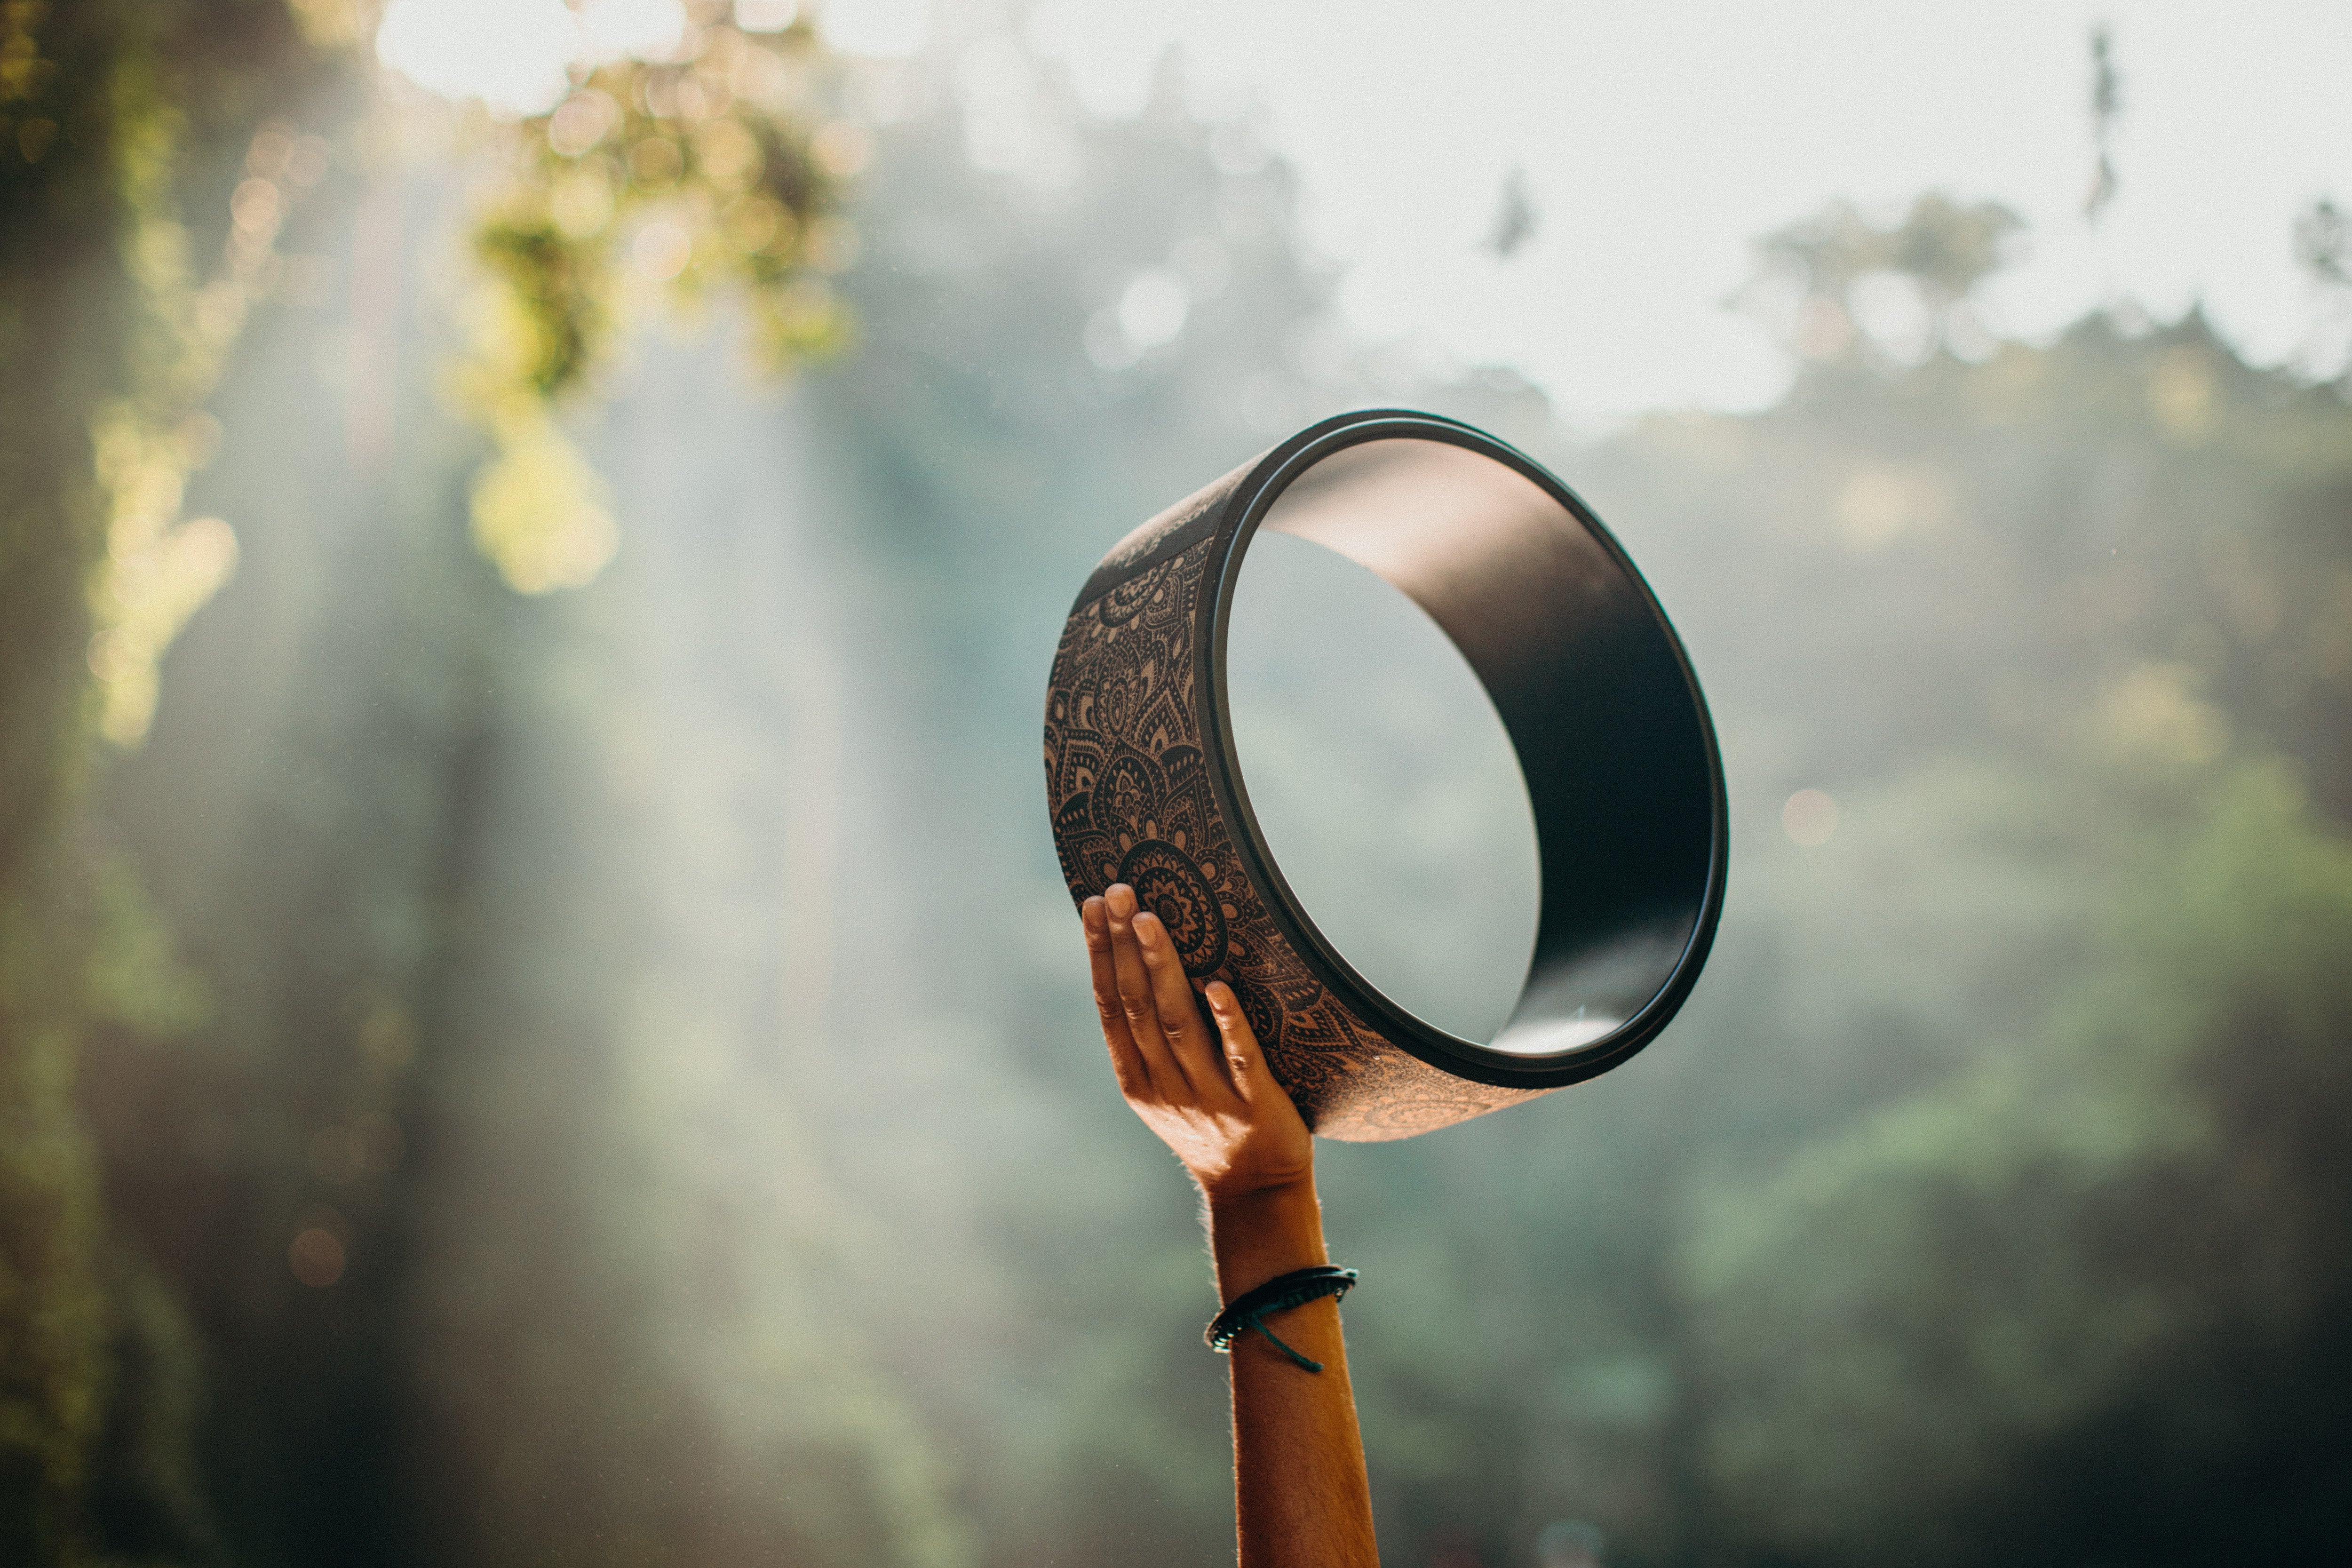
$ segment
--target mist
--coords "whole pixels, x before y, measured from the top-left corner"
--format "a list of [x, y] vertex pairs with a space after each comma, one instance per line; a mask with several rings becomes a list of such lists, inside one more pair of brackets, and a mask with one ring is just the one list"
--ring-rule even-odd
[[[617, 360], [558, 416], [618, 531], [610, 562], [580, 586], [522, 594], [477, 542], [470, 505], [497, 442], [449, 391], [467, 342], [475, 165], [454, 112], [400, 97], [401, 157], [341, 162], [288, 233], [324, 281], [257, 304], [209, 406], [220, 437], [185, 505], [234, 529], [236, 567], [163, 655], [152, 730], [103, 755], [68, 852], [103, 888], [70, 1112], [95, 1171], [88, 1215], [107, 1349], [62, 1562], [1033, 1565], [1229, 1562], [1233, 1528], [1223, 1369], [1199, 1343], [1214, 1302], [1194, 1194], [1112, 1084], [1039, 788], [1042, 687], [1071, 594], [1132, 525], [1321, 415], [1370, 405], [1428, 407], [1494, 430], [1563, 476], [1619, 536], [1685, 640], [1721, 735], [1733, 812], [1731, 887], [1714, 957], [1679, 1019], [1635, 1060], [1592, 1082], [1415, 1141], [1318, 1148], [1334, 1258], [1364, 1274], [1345, 1310], [1384, 1555], [1403, 1568], [1532, 1565], [1548, 1525], [1589, 1524], [1616, 1564], [2332, 1562], [2347, 1519], [2352, 985], [2352, 419], [2340, 365], [2253, 366], [2201, 315], [2111, 303], [2035, 342], [1990, 333], [1971, 306], [2000, 275], [2000, 212], [1928, 191], [1898, 211], [1793, 211], [1759, 249], [1757, 310], [1791, 379], [1769, 406], [1571, 426], [1522, 375], [1367, 343], [1339, 311], [1343, 272], [1306, 240], [1295, 169], [1231, 156], [1230, 127], [1168, 76], [1136, 112], [1098, 113], [1027, 43], [1024, 111], [1055, 174], [992, 163], [945, 30], [861, 101], [872, 154], [845, 198], [856, 245], [830, 280], [855, 331], [782, 375], [762, 366], [758, 311], [722, 288], [688, 311], [634, 308]], [[1531, 828], [1501, 728], [1425, 618], [1357, 569], [1269, 539], [1234, 658], [1244, 770], [1270, 837], [1340, 947], [1423, 1016], [1484, 1039], [1508, 1016], [1535, 924]], [[1908, 291], [1925, 328], [1874, 337], [1853, 305], [1858, 279]], [[65, 1437], [10, 1441], [30, 1475]]]

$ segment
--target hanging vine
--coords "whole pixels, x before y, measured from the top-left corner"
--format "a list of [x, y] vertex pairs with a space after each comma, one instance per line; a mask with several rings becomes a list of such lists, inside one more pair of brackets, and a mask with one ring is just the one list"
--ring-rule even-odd
[[826, 353], [845, 341], [847, 319], [825, 277], [855, 257], [856, 234], [837, 210], [844, 181], [865, 162], [866, 132], [831, 110], [836, 87], [805, 20], [766, 34], [738, 26], [734, 6], [697, 0], [675, 45], [650, 58], [625, 57], [574, 70], [575, 85], [551, 110], [512, 126], [500, 151], [504, 175], [478, 221], [473, 242], [488, 279], [476, 313], [473, 353], [459, 380], [465, 404], [488, 428], [498, 450], [473, 487], [472, 517], [476, 542], [518, 592], [539, 593], [586, 584], [611, 559], [619, 539], [600, 479], [559, 427], [554, 413], [604, 363], [632, 300], [660, 292], [681, 303], [729, 289], [749, 300], [764, 359], [778, 368]]
[[[0, 381], [0, 1562], [82, 1563], [101, 1554], [94, 1496], [173, 1489], [194, 1465], [189, 1434], [154, 1425], [125, 1380], [119, 1346], [173, 1315], [169, 1295], [111, 1255], [97, 1149], [74, 1100], [84, 1041], [100, 1026], [169, 1034], [195, 1007], [131, 876], [92, 835], [86, 803], [106, 747], [138, 744], [156, 711], [158, 662], [188, 618], [229, 578], [238, 552], [230, 521], [185, 514], [185, 491], [220, 437], [208, 406], [247, 323], [284, 277], [278, 236], [344, 151], [342, 126], [280, 117], [359, 108], [382, 6], [371, 0], [0, 0], [0, 351], [12, 374]], [[758, 35], [698, 0], [673, 48], [585, 68], [552, 111], [500, 130], [501, 176], [473, 236], [488, 279], [462, 387], [499, 447], [474, 497], [476, 533], [511, 584], [532, 592], [587, 581], [611, 553], [614, 533], [593, 472], [558, 433], [551, 410], [593, 380], [637, 292], [741, 291], [752, 301], [768, 354], [784, 363], [826, 351], [845, 331], [825, 276], [853, 251], [835, 194], [864, 156], [863, 133], [826, 110], [832, 89], [807, 26]], [[115, 1476], [109, 1422], [137, 1424], [158, 1447], [136, 1479]]]

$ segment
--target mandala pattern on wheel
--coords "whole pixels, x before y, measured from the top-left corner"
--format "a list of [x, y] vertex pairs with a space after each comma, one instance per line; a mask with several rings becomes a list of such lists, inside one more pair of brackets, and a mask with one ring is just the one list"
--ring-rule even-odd
[[[1203, 576], [1216, 542], [1210, 537], [1114, 582], [1072, 613], [1061, 637], [1049, 683], [1045, 737], [1048, 802], [1063, 870], [1076, 902], [1125, 880], [1166, 924], [1191, 978], [1221, 978], [1233, 986], [1276, 1071], [1317, 1131], [1354, 1142], [1405, 1137], [1542, 1093], [1490, 1086], [1455, 1078], [1408, 1054], [1358, 1019], [1293, 953], [1245, 873], [1208, 780], [1202, 739], [1207, 718], [1194, 676]], [[1119, 556], [1138, 560], [1191, 517], [1171, 512], [1159, 528], [1122, 542]]]

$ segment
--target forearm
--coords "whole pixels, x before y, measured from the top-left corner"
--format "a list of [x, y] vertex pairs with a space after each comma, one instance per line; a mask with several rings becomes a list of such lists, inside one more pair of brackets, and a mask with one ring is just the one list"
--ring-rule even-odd
[[[1096, 1003], [1115, 1075], [1126, 1101], [1172, 1150], [1206, 1194], [1221, 1295], [1225, 1303], [1276, 1277], [1327, 1262], [1314, 1184], [1312, 1134], [1268, 1065], [1235, 993], [1222, 980], [1208, 984], [1197, 995], [1158, 916], [1138, 908], [1133, 888], [1120, 882], [1081, 906]], [[1310, 1373], [1251, 1331], [1231, 1344], [1241, 1568], [1377, 1568], [1369, 1495], [1336, 1303], [1327, 1297], [1273, 1315], [1273, 1331], [1325, 1370]], [[1202, 999], [1215, 1017], [1213, 1036], [1201, 1015]]]
[[[1231, 1346], [1240, 1568], [1371, 1568], [1377, 1562], [1368, 1486], [1336, 1300], [1325, 1298], [1268, 1318], [1267, 1326], [1303, 1355], [1324, 1365], [1321, 1373], [1308, 1373], [1286, 1358], [1256, 1331], [1246, 1332]], [[1221, 1300], [1229, 1303], [1244, 1292], [1282, 1274], [1328, 1262], [1312, 1177], [1239, 1198], [1209, 1202], [1210, 1223]]]

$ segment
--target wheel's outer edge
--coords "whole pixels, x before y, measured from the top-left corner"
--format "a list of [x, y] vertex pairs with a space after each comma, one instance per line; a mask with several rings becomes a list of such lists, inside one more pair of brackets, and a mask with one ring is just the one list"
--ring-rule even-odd
[[[1339, 416], [1311, 426], [1140, 526], [1106, 554], [1069, 613], [1049, 676], [1045, 741], [1048, 798], [1058, 854], [1075, 902], [1127, 879], [1167, 925], [1194, 979], [1221, 978], [1235, 989], [1274, 1068], [1317, 1133], [1350, 1142], [1396, 1139], [1440, 1128], [1591, 1078], [1632, 1058], [1664, 1027], [1696, 983], [1719, 920], [1727, 861], [1727, 814], [1720, 760], [1706, 705], [1679, 640], [1622, 547], [1567, 486], [1516, 449], [1461, 422], [1408, 410], [1370, 410]], [[1701, 912], [1666, 982], [1645, 1006], [1603, 1039], [1554, 1058], [1514, 1058], [1431, 1027], [1389, 1001], [1324, 940], [1282, 878], [1250, 808], [1236, 766], [1223, 685], [1223, 643], [1234, 584], [1252, 534], [1285, 486], [1312, 463], [1357, 442], [1402, 437], [1444, 441], [1502, 461], [1544, 489], [1593, 532], [1639, 589], [1679, 662], [1704, 737], [1713, 805], [1713, 843]]]

